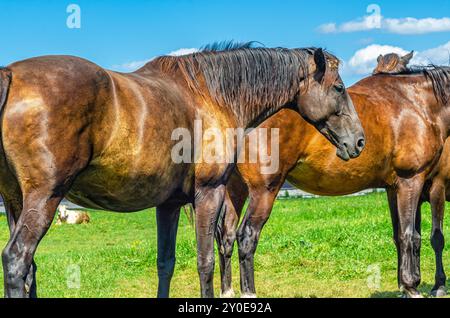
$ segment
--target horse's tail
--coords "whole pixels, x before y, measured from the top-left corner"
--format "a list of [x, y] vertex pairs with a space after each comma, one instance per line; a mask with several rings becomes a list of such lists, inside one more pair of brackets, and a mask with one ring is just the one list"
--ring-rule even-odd
[[188, 204], [184, 206], [183, 205], [183, 209], [186, 216], [190, 225], [193, 226], [194, 226], [194, 224], [195, 212], [193, 207], [192, 204]]
[[0, 67], [0, 114], [2, 113], [4, 105], [5, 105], [9, 90], [9, 89], [11, 82], [12, 75], [11, 71], [7, 68]]

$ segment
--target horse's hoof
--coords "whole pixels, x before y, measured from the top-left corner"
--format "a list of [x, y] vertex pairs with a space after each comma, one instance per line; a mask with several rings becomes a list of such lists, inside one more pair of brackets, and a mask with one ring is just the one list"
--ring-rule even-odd
[[431, 295], [434, 297], [445, 297], [447, 295], [446, 290], [447, 289], [443, 286], [438, 287], [440, 288], [434, 289], [431, 291]]
[[243, 293], [241, 296], [241, 298], [257, 298], [256, 294], [250, 293]]
[[235, 297], [235, 293], [233, 289], [230, 289], [226, 291], [222, 293], [222, 291], [220, 297], [223, 298], [233, 298]]
[[414, 289], [410, 290], [411, 289], [403, 289], [402, 292], [403, 293], [402, 298], [424, 298], [420, 293], [420, 292]]
[[419, 292], [412, 293], [410, 292], [407, 292], [403, 293], [402, 299], [403, 298], [413, 298], [417, 299], [424, 298]]

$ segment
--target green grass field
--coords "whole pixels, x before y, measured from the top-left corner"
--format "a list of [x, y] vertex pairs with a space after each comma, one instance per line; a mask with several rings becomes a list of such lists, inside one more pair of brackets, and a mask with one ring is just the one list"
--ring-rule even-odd
[[[396, 274], [396, 254], [393, 242], [389, 213], [385, 197], [383, 193], [357, 197], [281, 200], [277, 202], [271, 217], [263, 231], [255, 260], [257, 293], [259, 297], [398, 297]], [[38, 291], [40, 297], [155, 297], [157, 282], [156, 263], [156, 231], [154, 210], [131, 214], [120, 214], [91, 211], [91, 224], [76, 225], [53, 226], [40, 245], [36, 257], [38, 268]], [[172, 285], [172, 297], [198, 297], [199, 285], [196, 269], [196, 256], [194, 230], [182, 214], [179, 232], [177, 250], [177, 263]], [[429, 205], [423, 205], [422, 283], [420, 289], [425, 294], [429, 293], [434, 281], [434, 255], [429, 242], [429, 236], [431, 219]], [[79, 289], [67, 289], [66, 271], [71, 264], [81, 268], [81, 285]], [[9, 236], [5, 216], [0, 216], [0, 244], [4, 247]], [[233, 255], [234, 287], [239, 296], [239, 282], [237, 252]], [[368, 283], [373, 275], [371, 268], [379, 268], [381, 274], [379, 288]], [[449, 273], [449, 247], [444, 252], [444, 263]], [[216, 262], [216, 295], [220, 294], [218, 265]], [[445, 225], [445, 236], [450, 236], [450, 223], [447, 218]], [[0, 283], [3, 284], [3, 274], [0, 275]]]

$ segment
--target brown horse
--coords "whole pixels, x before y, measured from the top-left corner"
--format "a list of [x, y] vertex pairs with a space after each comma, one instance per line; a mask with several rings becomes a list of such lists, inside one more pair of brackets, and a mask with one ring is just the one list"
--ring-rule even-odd
[[[319, 49], [252, 48], [248, 45], [226, 45], [222, 47], [212, 46], [198, 53], [180, 57], [159, 57], [135, 72], [127, 74], [109, 71], [80, 58], [65, 56], [49, 56], [34, 58], [15, 63], [0, 70], [0, 104], [2, 108], [0, 170], [0, 191], [6, 204], [11, 237], [2, 254], [6, 297], [36, 296], [35, 264], [33, 259], [37, 246], [51, 224], [57, 207], [63, 197], [87, 208], [129, 212], [157, 206], [159, 297], [167, 297], [175, 262], [175, 240], [180, 208], [184, 203], [194, 203], [197, 214], [198, 266], [202, 297], [213, 297], [214, 239], [213, 230], [224, 198], [226, 181], [234, 167], [234, 163], [197, 163], [198, 153], [179, 163], [173, 157], [174, 145], [173, 132], [181, 128], [191, 136], [196, 120], [200, 120], [205, 129], [214, 128], [222, 132], [231, 127], [247, 128], [258, 124], [281, 109], [288, 107], [300, 112], [304, 118], [322, 130], [338, 148], [344, 159], [357, 156], [364, 141], [362, 127], [338, 73], [337, 58]], [[208, 146], [215, 141], [201, 139], [201, 146]]]
[[[349, 91], [366, 133], [367, 147], [360, 157], [349, 163], [335, 159], [331, 148], [320, 134], [316, 133], [309, 124], [288, 110], [283, 110], [259, 126], [264, 128], [280, 127], [280, 163], [278, 173], [263, 175], [259, 172], [259, 164], [242, 163], [237, 165], [239, 173], [234, 175], [229, 181], [224, 209], [225, 216], [221, 220], [217, 234], [222, 272], [222, 295], [232, 296], [230, 259], [234, 242], [237, 236], [241, 274], [241, 289], [244, 296], [255, 296], [253, 260], [260, 233], [271, 212], [274, 201], [280, 188], [286, 179], [299, 188], [315, 194], [332, 196], [349, 194], [370, 188], [383, 187], [387, 189], [394, 230], [394, 238], [398, 254], [398, 270], [399, 286], [406, 296], [420, 296], [417, 287], [420, 282], [420, 212], [418, 205], [425, 182], [432, 176], [450, 129], [450, 109], [448, 103], [450, 92], [450, 68], [430, 67], [399, 75], [379, 75], [368, 77], [351, 87]], [[442, 253], [442, 217], [437, 217], [434, 224], [433, 246]], [[249, 192], [249, 205], [237, 233], [236, 229], [243, 205]], [[437, 277], [434, 293], [443, 287], [445, 279], [442, 271]], [[438, 191], [442, 200], [442, 186]]]
[[[450, 201], [450, 142], [448, 137], [445, 142], [443, 150], [436, 168], [433, 173], [433, 176], [426, 181], [419, 204], [418, 210], [424, 202], [430, 202], [432, 218], [431, 244], [435, 253], [436, 270], [435, 277], [435, 284], [432, 291], [433, 296], [441, 297], [446, 295], [446, 277], [443, 264], [442, 255], [445, 242], [444, 243], [443, 221], [444, 217], [445, 201]], [[401, 57], [397, 54], [393, 53], [378, 57], [378, 65], [372, 74], [398, 74], [411, 72], [408, 67], [408, 65], [413, 56], [413, 52]]]

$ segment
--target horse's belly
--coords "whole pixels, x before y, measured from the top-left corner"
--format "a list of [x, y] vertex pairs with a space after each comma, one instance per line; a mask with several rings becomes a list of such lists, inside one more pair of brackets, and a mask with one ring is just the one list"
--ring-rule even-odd
[[141, 180], [134, 178], [122, 178], [122, 180], [106, 180], [102, 178], [95, 180], [96, 175], [85, 175], [78, 178], [66, 196], [71, 201], [81, 206], [89, 208], [125, 212], [137, 211], [158, 205], [160, 201], [155, 193], [154, 189]]
[[90, 208], [122, 212], [131, 212], [157, 206], [166, 201], [174, 192], [177, 187], [181, 187], [179, 181], [183, 181], [181, 177], [184, 173], [181, 166], [160, 166], [150, 170], [142, 169], [137, 169], [133, 171], [121, 170], [117, 167], [111, 166], [90, 166], [81, 174], [76, 178], [70, 190], [66, 196], [69, 200], [79, 205]]

